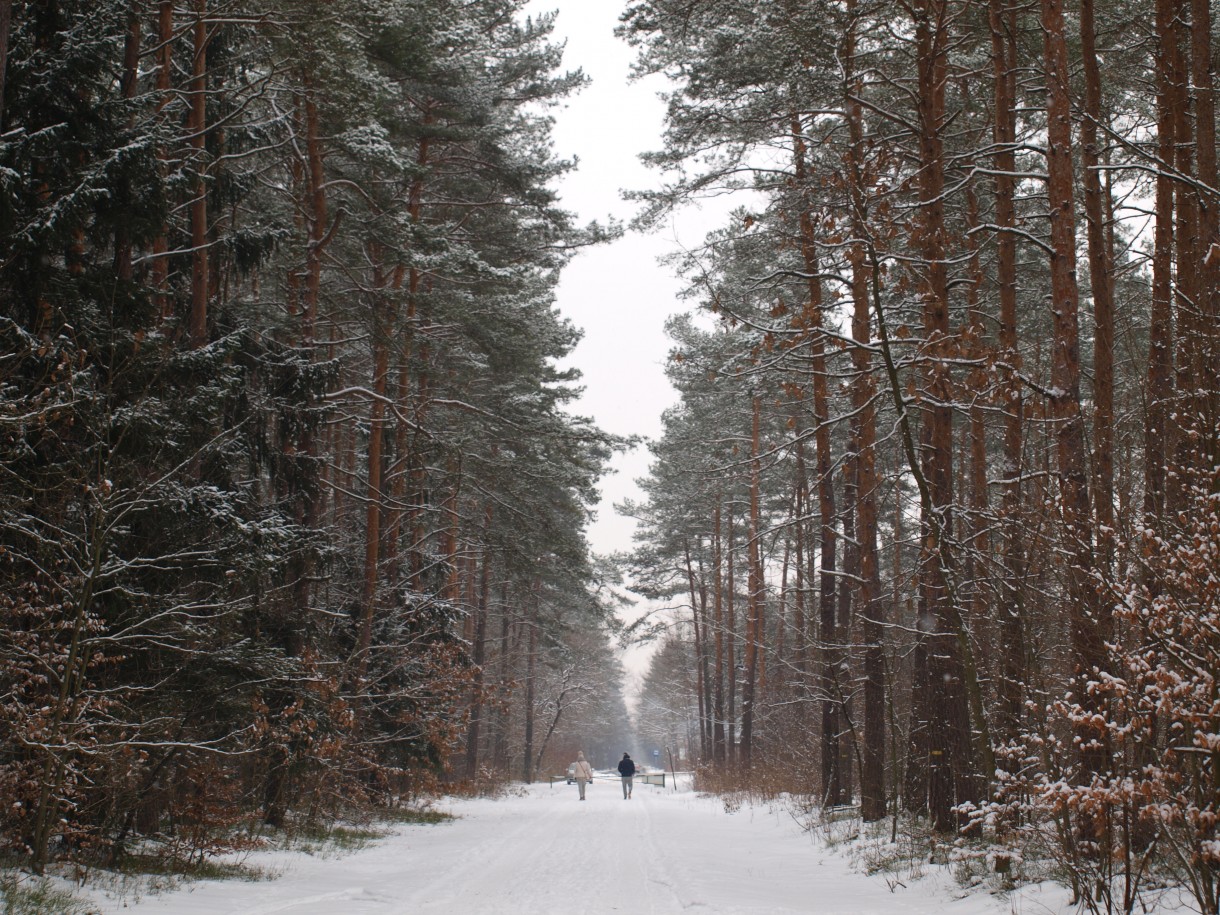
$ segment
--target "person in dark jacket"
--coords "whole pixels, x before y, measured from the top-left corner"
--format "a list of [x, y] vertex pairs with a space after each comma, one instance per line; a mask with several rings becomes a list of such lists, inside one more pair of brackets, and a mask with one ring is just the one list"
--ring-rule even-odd
[[624, 753], [622, 759], [617, 767], [622, 779], [624, 799], [631, 799], [633, 783], [633, 777], [636, 771], [635, 764], [628, 754]]

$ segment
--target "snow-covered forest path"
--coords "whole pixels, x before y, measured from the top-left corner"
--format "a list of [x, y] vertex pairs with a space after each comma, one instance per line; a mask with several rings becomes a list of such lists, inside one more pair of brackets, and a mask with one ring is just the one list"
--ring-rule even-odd
[[891, 892], [885, 880], [853, 871], [845, 857], [825, 850], [819, 839], [802, 832], [787, 813], [747, 807], [729, 814], [720, 800], [638, 784], [631, 801], [623, 801], [618, 781], [607, 776], [590, 786], [586, 803], [578, 802], [575, 786], [541, 784], [502, 800], [453, 800], [442, 805], [459, 819], [436, 826], [407, 826], [368, 848], [338, 858], [276, 853], [254, 856], [251, 863], [280, 873], [272, 882], [205, 881], [179, 891], [134, 901], [96, 898], [102, 912], [172, 913], [179, 915], [377, 915], [431, 913], [462, 915], [597, 915], [604, 913], [728, 913], [850, 915], [896, 912], [945, 915], [1058, 911], [1049, 900], [1004, 900], [979, 892], [958, 900], [950, 881], [928, 878]]

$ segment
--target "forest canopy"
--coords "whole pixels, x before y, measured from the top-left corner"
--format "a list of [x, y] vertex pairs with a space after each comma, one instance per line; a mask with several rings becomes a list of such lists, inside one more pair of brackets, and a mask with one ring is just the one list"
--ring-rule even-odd
[[558, 272], [576, 250], [606, 237], [559, 206], [555, 181], [573, 166], [551, 151], [549, 110], [585, 84], [580, 70], [563, 70], [550, 15], [528, 18], [519, 0], [5, 0], [0, 6], [0, 725], [0, 843], [39, 869], [59, 854], [117, 862], [135, 842], [202, 856], [251, 819], [272, 827], [408, 802], [443, 779], [483, 785], [511, 773], [528, 781], [571, 741], [574, 710], [619, 744], [628, 726], [595, 569], [583, 534], [608, 457], [621, 443], [572, 410], [579, 375], [557, 367], [580, 337], [553, 303]]
[[809, 792], [830, 808], [858, 804], [862, 819], [926, 815], [935, 831], [1051, 848], [1087, 907], [1130, 912], [1142, 881], [1170, 880], [1189, 889], [1200, 911], [1216, 911], [1220, 757], [1216, 714], [1220, 461], [1220, 250], [1212, 6], [1205, 0], [977, 0], [633, 1], [624, 11], [619, 33], [637, 47], [637, 71], [670, 79], [664, 142], [647, 156], [664, 186], [638, 194], [644, 228], [691, 201], [736, 193], [741, 206], [697, 248], [675, 258], [694, 312], [672, 319], [669, 373], [680, 400], [666, 415], [642, 499], [623, 507], [642, 524], [632, 568], [649, 593], [684, 607], [645, 688], [651, 726], [684, 737], [712, 784]]

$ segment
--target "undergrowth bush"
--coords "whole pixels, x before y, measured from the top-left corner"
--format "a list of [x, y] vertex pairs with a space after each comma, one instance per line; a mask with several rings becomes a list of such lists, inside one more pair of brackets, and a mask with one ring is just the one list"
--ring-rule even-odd
[[90, 908], [67, 890], [58, 886], [50, 879], [13, 870], [0, 873], [0, 915], [86, 915], [90, 915]]
[[718, 769], [712, 766], [701, 766], [694, 771], [694, 786], [697, 791], [724, 797], [736, 796], [738, 803], [769, 803], [786, 796], [806, 796], [813, 782], [791, 766], [755, 766], [749, 772], [730, 768]]

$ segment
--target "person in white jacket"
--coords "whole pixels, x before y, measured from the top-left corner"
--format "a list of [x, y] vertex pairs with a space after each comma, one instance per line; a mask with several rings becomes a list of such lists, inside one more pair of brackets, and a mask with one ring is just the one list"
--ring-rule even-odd
[[580, 800], [584, 802], [587, 783], [592, 780], [593, 774], [591, 766], [584, 756], [583, 752], [578, 752], [577, 759], [574, 764], [574, 777], [578, 787]]

